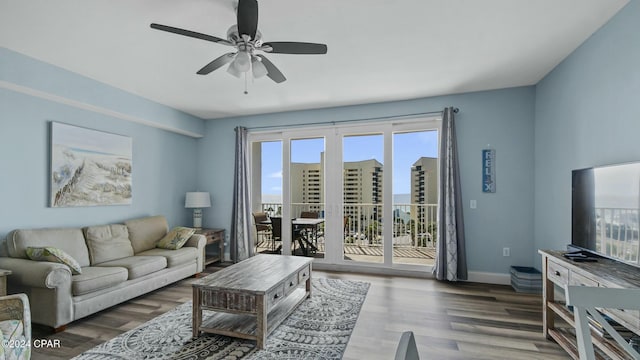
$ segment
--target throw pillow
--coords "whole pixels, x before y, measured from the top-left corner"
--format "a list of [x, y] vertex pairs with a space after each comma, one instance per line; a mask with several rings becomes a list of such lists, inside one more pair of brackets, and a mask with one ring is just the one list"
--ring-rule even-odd
[[169, 249], [173, 250], [180, 249], [195, 232], [195, 229], [191, 228], [183, 227], [175, 227], [164, 237], [158, 242], [157, 247], [160, 248]]
[[83, 229], [90, 258], [92, 265], [127, 257], [134, 255], [134, 251], [130, 241], [127, 226], [120, 224], [112, 224], [110, 225], [91, 226]]
[[72, 274], [77, 275], [82, 273], [81, 267], [77, 261], [72, 257], [68, 254], [62, 250], [54, 247], [27, 247], [26, 252], [27, 256], [32, 260], [39, 261], [43, 261], [61, 263], [67, 265], [71, 270]]

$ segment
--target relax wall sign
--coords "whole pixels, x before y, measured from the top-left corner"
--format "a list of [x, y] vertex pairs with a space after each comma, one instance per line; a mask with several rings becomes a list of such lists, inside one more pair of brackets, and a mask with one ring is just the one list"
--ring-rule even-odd
[[482, 191], [485, 193], [496, 193], [495, 170], [495, 149], [482, 149]]

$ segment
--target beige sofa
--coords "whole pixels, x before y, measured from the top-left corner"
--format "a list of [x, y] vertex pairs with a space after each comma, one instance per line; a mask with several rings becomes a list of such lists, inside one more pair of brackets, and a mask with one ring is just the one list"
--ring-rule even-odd
[[[62, 330], [66, 324], [187, 277], [202, 272], [205, 236], [194, 234], [181, 249], [173, 250], [156, 248], [156, 243], [166, 235], [169, 229], [164, 216], [154, 216], [127, 221], [123, 224], [115, 224], [77, 228], [61, 228], [13, 230], [0, 246], [0, 268], [11, 270], [12, 274], [7, 279], [9, 293], [27, 293], [31, 306], [32, 322]], [[83, 273], [73, 276], [69, 266], [60, 263], [35, 261], [29, 259], [26, 254], [27, 247], [46, 247], [55, 247], [67, 253], [80, 264]]]

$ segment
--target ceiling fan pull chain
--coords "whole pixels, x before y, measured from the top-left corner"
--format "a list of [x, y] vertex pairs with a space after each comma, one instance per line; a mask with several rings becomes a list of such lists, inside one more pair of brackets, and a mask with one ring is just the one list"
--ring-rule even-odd
[[245, 87], [244, 94], [246, 95], [248, 94], [247, 85], [247, 72], [244, 72], [244, 81], [245, 79], [244, 83]]

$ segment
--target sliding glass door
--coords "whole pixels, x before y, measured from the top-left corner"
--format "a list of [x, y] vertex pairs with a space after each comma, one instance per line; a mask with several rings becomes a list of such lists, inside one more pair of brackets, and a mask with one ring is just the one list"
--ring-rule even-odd
[[325, 201], [325, 137], [309, 137], [290, 139], [290, 160], [289, 167], [290, 171], [289, 178], [291, 224], [292, 228], [292, 250], [294, 255], [309, 256], [322, 259], [325, 253], [325, 230], [326, 226]]
[[413, 269], [432, 266], [438, 237], [436, 223], [437, 208], [439, 118], [379, 123], [370, 123], [365, 126], [338, 126], [257, 132], [250, 132], [252, 147], [252, 198], [254, 211], [264, 212], [279, 222], [276, 237], [266, 237], [264, 241], [256, 240], [257, 251], [315, 257], [320, 262], [350, 266], [396, 267]]
[[384, 251], [383, 210], [384, 137], [382, 133], [373, 134], [362, 134], [360, 129], [359, 133], [342, 133], [342, 188], [344, 237], [343, 235], [344, 260], [358, 262], [380, 263], [384, 261], [383, 255]]
[[439, 169], [438, 146], [438, 130], [396, 132], [393, 133], [393, 238], [393, 263], [403, 264], [434, 265], [435, 255], [435, 245], [437, 237], [437, 220]]

